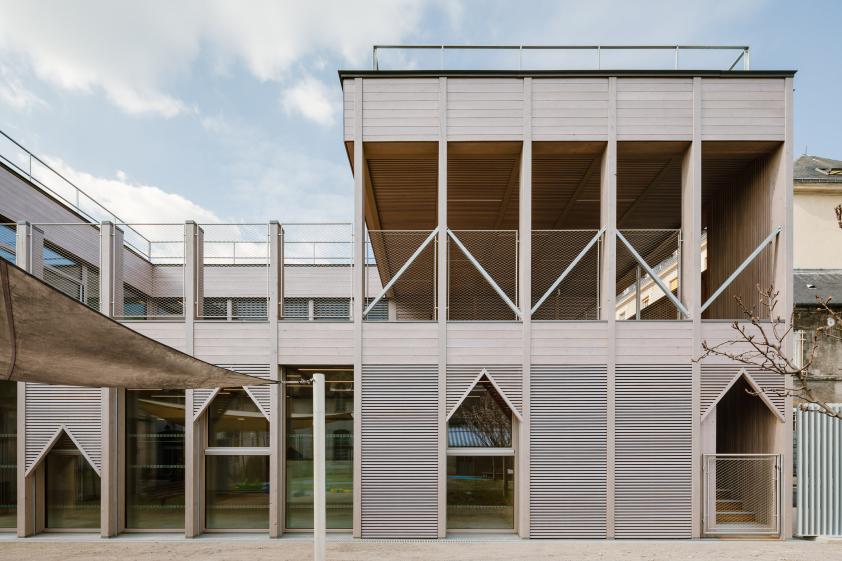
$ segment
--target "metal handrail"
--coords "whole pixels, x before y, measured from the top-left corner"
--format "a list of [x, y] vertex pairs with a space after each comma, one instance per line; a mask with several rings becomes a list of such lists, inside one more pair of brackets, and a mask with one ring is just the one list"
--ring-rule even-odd
[[440, 52], [440, 69], [445, 70], [445, 51], [460, 50], [505, 50], [519, 52], [518, 69], [523, 70], [523, 51], [555, 50], [560, 51], [594, 51], [596, 58], [596, 69], [602, 69], [601, 51], [611, 51], [626, 50], [630, 51], [651, 50], [670, 51], [674, 52], [674, 70], [680, 70], [680, 59], [679, 55], [681, 51], [739, 51], [739, 55], [726, 70], [731, 72], [742, 59], [743, 65], [743, 70], [748, 71], [750, 66], [749, 46], [741, 45], [466, 45], [444, 44], [438, 45], [426, 44], [388, 45], [372, 45], [372, 70], [380, 70], [378, 52], [386, 50], [428, 50]]
[[[55, 197], [93, 223], [97, 223], [102, 220], [92, 216], [81, 207], [81, 196], [85, 197], [94, 205], [100, 209], [112, 222], [123, 223], [124, 221], [93, 198], [67, 178], [14, 139], [0, 129], [0, 134], [24, 152], [29, 157], [29, 169], [25, 170], [4, 154], [0, 153], [0, 159], [20, 171], [33, 185]], [[34, 159], [73, 189], [75, 193], [75, 203], [68, 200], [32, 175], [32, 163]], [[132, 232], [149, 244], [150, 240], [132, 228]], [[124, 242], [140, 252], [144, 251], [127, 241]]]

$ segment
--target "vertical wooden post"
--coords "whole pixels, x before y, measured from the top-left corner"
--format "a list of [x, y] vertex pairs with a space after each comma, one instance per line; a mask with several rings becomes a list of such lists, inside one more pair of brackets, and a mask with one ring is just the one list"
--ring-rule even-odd
[[314, 561], [325, 561], [326, 515], [326, 501], [325, 450], [326, 443], [325, 436], [325, 379], [324, 374], [317, 373], [313, 374], [313, 470], [314, 528]]
[[[270, 487], [269, 510], [269, 538], [276, 538], [282, 535], [284, 527], [284, 452], [283, 439], [284, 407], [282, 384], [275, 384], [270, 387]], [[267, 306], [269, 326], [271, 338], [271, 354], [270, 372], [273, 379], [280, 380], [282, 375], [279, 365], [279, 320], [282, 312], [283, 292], [283, 230], [278, 221], [271, 221], [268, 226], [268, 285]]]
[[[203, 469], [203, 455], [204, 441], [201, 421], [193, 418], [194, 398], [194, 390], [187, 390], [185, 402], [185, 537], [190, 538], [199, 536], [204, 528], [202, 508], [204, 492]], [[184, 284], [185, 353], [194, 356], [194, 330], [197, 314], [200, 310], [197, 305], [201, 297], [203, 260], [202, 255], [202, 239], [201, 230], [195, 222], [189, 220], [185, 223], [184, 240], [185, 245]]]
[[354, 329], [354, 431], [353, 445], [354, 449], [353, 480], [353, 537], [361, 537], [361, 491], [362, 479], [361, 475], [362, 403], [362, 357], [364, 293], [365, 287], [365, 210], [364, 195], [365, 167], [363, 133], [363, 96], [364, 82], [362, 78], [355, 78], [354, 83], [355, 90], [354, 103], [354, 132], [353, 155], [354, 187], [353, 251], [352, 314]]
[[[33, 535], [36, 531], [36, 481], [34, 476], [25, 477], [26, 463], [26, 382], [17, 382], [17, 416], [16, 423], [17, 429], [16, 452], [17, 508], [17, 537], [25, 537]], [[22, 222], [17, 224], [16, 235], [16, 248], [15, 257], [17, 266], [39, 278], [43, 278], [43, 247], [44, 235], [42, 230], [27, 222]]]
[[601, 223], [605, 230], [601, 254], [600, 279], [600, 319], [606, 322], [608, 339], [606, 363], [607, 371], [607, 438], [606, 509], [607, 538], [614, 539], [615, 489], [615, 401], [616, 333], [616, 285], [617, 157], [617, 77], [608, 77], [608, 138], [602, 162], [600, 202], [601, 214]]
[[437, 312], [438, 328], [438, 465], [438, 495], [437, 499], [438, 513], [438, 524], [437, 533], [439, 538], [446, 537], [447, 509], [447, 424], [446, 420], [447, 350], [448, 287], [447, 278], [448, 256], [447, 218], [448, 208], [447, 182], [448, 168], [447, 119], [447, 77], [439, 77], [439, 121], [440, 129], [438, 146], [437, 215], [437, 294], [438, 308]]
[[523, 331], [522, 394], [522, 420], [519, 424], [519, 434], [517, 455], [518, 499], [518, 532], [521, 537], [529, 537], [530, 481], [530, 438], [530, 380], [532, 347], [531, 324], [531, 310], [532, 304], [531, 283], [532, 269], [531, 258], [532, 222], [532, 77], [526, 77], [523, 81], [524, 108], [523, 113], [523, 141], [521, 157], [519, 204], [519, 269], [520, 276], [518, 289]]
[[[692, 359], [701, 355], [701, 272], [702, 162], [702, 77], [693, 77], [693, 123], [691, 143], [682, 160], [682, 186], [681, 235], [680, 298], [689, 313], [692, 324]], [[701, 435], [701, 365], [697, 362], [691, 362], [691, 451], [691, 483], [692, 487], [691, 502], [692, 538], [701, 537], [702, 527], [702, 507], [703, 481], [701, 475], [703, 449]]]
[[[100, 533], [101, 537], [112, 537], [118, 534], [122, 529], [121, 487], [120, 483], [123, 461], [122, 451], [121, 410], [120, 403], [125, 397], [125, 389], [103, 387], [101, 391], [102, 452], [101, 463], [101, 512]], [[103, 315], [113, 316], [117, 304], [123, 305], [121, 296], [118, 303], [117, 295], [122, 294], [123, 278], [123, 232], [112, 223], [107, 221], [100, 224], [99, 310]]]

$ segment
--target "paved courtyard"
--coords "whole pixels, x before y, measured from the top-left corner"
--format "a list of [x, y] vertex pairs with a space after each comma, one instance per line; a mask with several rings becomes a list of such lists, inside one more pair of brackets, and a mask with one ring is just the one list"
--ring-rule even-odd
[[[430, 542], [412, 540], [376, 541], [354, 541], [339, 538], [328, 541], [328, 561], [576, 561], [760, 561], [819, 561], [842, 560], [842, 542], [786, 541], [536, 541], [464, 539]], [[3, 561], [22, 560], [44, 560], [67, 561], [75, 560], [120, 561], [138, 560], [151, 561], [217, 560], [232, 561], [305, 561], [312, 558], [312, 542], [303, 538], [272, 540], [249, 537], [218, 538], [208, 537], [191, 540], [153, 536], [126, 536], [109, 540], [54, 536], [30, 539], [0, 539], [0, 557]]]

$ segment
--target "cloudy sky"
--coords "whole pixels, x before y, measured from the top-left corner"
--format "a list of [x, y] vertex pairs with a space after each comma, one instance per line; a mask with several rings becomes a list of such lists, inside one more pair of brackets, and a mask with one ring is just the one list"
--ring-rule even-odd
[[750, 44], [752, 69], [796, 69], [796, 150], [842, 159], [842, 114], [840, 110], [842, 43], [837, 39], [842, 3], [757, 0], [609, 1], [335, 0], [178, 0], [72, 0], [0, 0], [0, 129], [47, 160], [127, 221], [266, 221], [349, 220], [352, 180], [341, 140], [340, 90], [336, 69], [368, 68], [372, 43], [673, 44]]

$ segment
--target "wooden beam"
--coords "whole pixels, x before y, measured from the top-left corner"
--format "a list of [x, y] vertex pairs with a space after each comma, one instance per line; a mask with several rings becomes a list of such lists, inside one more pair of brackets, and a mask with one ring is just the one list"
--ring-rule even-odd
[[622, 228], [625, 224], [627, 219], [658, 186], [667, 177], [667, 173], [679, 158], [677, 156], [669, 159], [652, 180], [644, 189], [634, 202], [629, 207], [618, 219], [618, 228]]
[[576, 200], [584, 190], [591, 177], [601, 166], [601, 155], [597, 155], [592, 161], [581, 180], [580, 180], [571, 196], [568, 200], [561, 212], [554, 225], [554, 229], [560, 229], [565, 220], [571, 211]]

